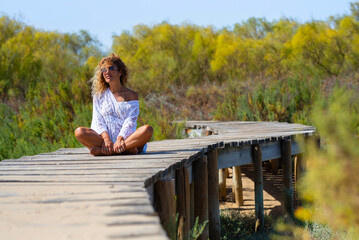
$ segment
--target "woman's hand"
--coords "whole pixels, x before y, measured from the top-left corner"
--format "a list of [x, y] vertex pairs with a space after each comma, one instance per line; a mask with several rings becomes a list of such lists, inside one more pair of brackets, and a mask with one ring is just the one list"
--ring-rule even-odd
[[124, 138], [121, 136], [119, 136], [113, 146], [114, 152], [117, 153], [121, 153], [125, 151], [126, 150], [126, 146]]
[[114, 154], [113, 147], [113, 142], [109, 139], [104, 139], [104, 141], [102, 145], [102, 153], [105, 155], [110, 155]]
[[110, 155], [114, 154], [113, 147], [113, 143], [108, 134], [106, 131], [105, 131], [101, 133], [101, 136], [104, 142], [103, 143], [101, 147], [102, 154], [106, 155]]

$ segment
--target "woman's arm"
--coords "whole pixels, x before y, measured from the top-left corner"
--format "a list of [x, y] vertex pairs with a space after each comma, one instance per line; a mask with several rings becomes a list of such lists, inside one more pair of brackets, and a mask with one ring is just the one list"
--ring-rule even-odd
[[91, 127], [94, 130], [99, 134], [101, 135], [103, 132], [107, 132], [108, 131], [107, 128], [105, 121], [100, 111], [99, 100], [97, 95], [96, 94], [93, 98], [93, 111]]
[[133, 132], [133, 128], [137, 125], [137, 120], [139, 113], [139, 104], [137, 100], [136, 102], [132, 102], [131, 105], [132, 105], [130, 109], [122, 127], [119, 134], [118, 133], [118, 138], [122, 136], [125, 141]]
[[116, 142], [115, 142], [113, 147], [115, 152], [118, 153], [124, 152], [126, 150], [126, 146], [125, 141], [133, 132], [133, 128], [135, 127], [137, 123], [137, 119], [139, 112], [139, 104], [137, 100], [136, 102], [130, 103], [133, 104], [127, 117], [125, 120], [120, 132], [118, 135]]
[[107, 155], [113, 154], [113, 143], [109, 136], [107, 131], [107, 127], [104, 119], [100, 111], [100, 106], [98, 96], [95, 95], [93, 99], [93, 113], [91, 127], [94, 130], [100, 135], [104, 141], [102, 145], [102, 152]]
[[138, 100], [138, 96], [136, 92], [132, 92], [132, 94], [129, 104], [131, 104], [131, 107], [129, 108], [129, 112], [128, 112], [119, 134], [118, 134], [116, 142], [114, 144], [114, 151], [118, 153], [124, 152], [126, 150], [126, 146], [125, 141], [133, 132], [133, 130], [137, 124], [137, 120], [139, 113], [139, 102], [137, 101], [132, 101], [134, 100]]
[[110, 155], [114, 153], [114, 145], [107, 132], [108, 131], [105, 131], [101, 133], [101, 137], [103, 138], [104, 142], [102, 145], [102, 152], [106, 155]]

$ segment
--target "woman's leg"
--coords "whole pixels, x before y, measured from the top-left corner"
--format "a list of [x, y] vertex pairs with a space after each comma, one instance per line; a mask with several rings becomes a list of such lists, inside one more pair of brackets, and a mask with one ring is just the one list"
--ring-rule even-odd
[[78, 127], [75, 131], [75, 136], [80, 143], [81, 143], [89, 149], [91, 150], [91, 148], [96, 147], [101, 147], [103, 143], [103, 140], [101, 136], [96, 132], [93, 129], [84, 127]]
[[[75, 130], [75, 136], [77, 140], [89, 149], [92, 155], [106, 155], [102, 151], [102, 147], [103, 141], [102, 137], [93, 130], [89, 128], [84, 127], [80, 127]], [[153, 133], [153, 128], [148, 125], [144, 125], [138, 129], [125, 140], [126, 148], [125, 154], [135, 154], [138, 152], [138, 148], [142, 148], [151, 138]]]
[[125, 154], [126, 153], [135, 154], [138, 152], [138, 148], [142, 148], [151, 138], [153, 134], [153, 129], [152, 127], [148, 125], [144, 125], [139, 128], [125, 140], [126, 148]]

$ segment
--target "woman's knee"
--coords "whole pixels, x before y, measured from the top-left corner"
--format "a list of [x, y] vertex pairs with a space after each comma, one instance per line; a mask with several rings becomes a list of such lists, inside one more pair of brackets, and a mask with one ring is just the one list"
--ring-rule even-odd
[[151, 138], [153, 134], [153, 128], [149, 125], [144, 125], [143, 128], [143, 130], [146, 136], [149, 136], [147, 137]]
[[74, 133], [76, 138], [79, 139], [83, 137], [86, 133], [86, 128], [84, 127], [80, 127], [76, 128], [76, 129]]

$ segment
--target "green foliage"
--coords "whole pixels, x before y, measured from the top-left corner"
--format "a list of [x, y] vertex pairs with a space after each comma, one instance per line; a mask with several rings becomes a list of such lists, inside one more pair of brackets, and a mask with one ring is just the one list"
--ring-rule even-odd
[[270, 121], [298, 122], [310, 124], [310, 120], [308, 119], [309, 109], [308, 107], [319, 97], [320, 81], [315, 79], [309, 79], [297, 77], [295, 78], [289, 78], [285, 80], [280, 80], [268, 82], [262, 82], [257, 85], [247, 86], [249, 85], [238, 82], [229, 82], [227, 87], [225, 96], [221, 104], [217, 106], [214, 116], [214, 119], [223, 120]]
[[270, 232], [273, 232], [272, 225], [274, 225], [274, 219], [267, 215], [265, 215], [264, 227], [264, 231], [260, 233], [255, 233], [254, 228], [256, 219], [255, 218], [254, 213], [250, 214], [243, 213], [239, 211], [231, 210], [227, 210], [225, 211], [221, 211], [220, 215], [221, 227], [221, 239], [226, 240], [245, 239], [249, 240], [260, 239], [269, 239]]
[[[90, 126], [92, 111], [91, 89], [88, 81], [93, 75], [94, 69], [103, 54], [99, 49], [100, 44], [85, 31], [81, 31], [77, 34], [63, 34], [55, 32], [46, 32], [40, 31], [4, 16], [0, 18], [0, 30], [2, 34], [0, 41], [0, 110], [2, 122], [0, 130], [3, 134], [0, 137], [0, 159], [13, 158], [55, 150], [61, 147], [77, 147], [81, 146], [75, 138], [73, 133], [77, 126]], [[141, 99], [141, 115], [139, 119], [139, 124], [151, 124], [154, 128], [154, 140], [176, 137], [180, 137], [180, 124], [170, 124], [174, 119], [174, 115], [167, 109], [160, 110]], [[162, 61], [166, 56], [157, 55], [158, 61]], [[169, 36], [168, 30], [164, 37]]]
[[317, 128], [318, 133], [321, 137], [321, 148], [319, 149], [315, 139], [309, 140], [304, 143], [305, 151], [304, 161], [307, 168], [306, 174], [299, 181], [299, 193], [304, 205], [295, 210], [295, 218], [301, 222], [299, 223], [281, 221], [276, 224], [276, 229], [277, 235], [273, 235], [273, 239], [281, 238], [286, 239], [358, 239], [359, 235], [359, 219], [357, 213], [359, 210], [359, 205], [357, 200], [359, 195], [359, 179], [358, 175], [359, 167], [359, 153], [358, 149], [359, 139], [359, 98], [357, 89], [339, 88], [335, 87], [330, 95], [324, 98], [321, 98], [316, 101], [311, 112], [313, 123]]
[[[211, 26], [203, 27], [188, 24], [172, 25], [165, 22], [152, 26], [138, 25], [133, 30], [114, 37], [112, 49], [124, 59], [130, 71], [129, 87], [137, 91], [141, 97], [141, 108], [138, 125], [149, 124], [155, 128], [153, 140], [181, 137], [181, 125], [170, 122], [181, 119], [277, 121], [298, 122], [306, 124], [314, 124], [310, 114], [314, 102], [327, 99], [336, 85], [348, 89], [358, 89], [359, 63], [359, 28], [357, 3], [352, 3], [351, 8], [352, 14], [348, 16], [338, 16], [330, 18], [328, 22], [314, 21], [302, 24], [290, 19], [271, 21], [261, 18], [251, 18], [241, 23], [235, 24], [233, 28], [215, 29]], [[100, 51], [100, 43], [84, 30], [77, 33], [64, 33], [41, 31], [3, 15], [0, 19], [0, 94], [1, 112], [5, 116], [0, 128], [2, 134], [0, 144], [1, 159], [48, 151], [61, 147], [73, 147], [82, 146], [74, 139], [73, 132], [77, 126], [90, 126], [92, 101], [89, 81], [100, 58], [106, 54]]]
[[16, 158], [26, 155], [30, 155], [46, 151], [53, 151], [60, 147], [71, 147], [80, 146], [73, 136], [74, 129], [81, 123], [88, 126], [91, 107], [90, 89], [87, 81], [92, 75], [94, 66], [91, 62], [94, 57], [98, 60], [101, 56], [98, 43], [86, 32], [81, 30], [79, 34], [62, 34], [54, 32], [43, 32], [4, 16], [0, 20], [0, 30], [3, 34], [0, 41], [0, 91], [1, 113], [4, 120], [0, 126], [0, 131], [4, 133], [0, 138], [1, 159], [8, 158]]
[[[217, 29], [186, 24], [172, 26], [166, 22], [152, 26], [138, 25], [133, 30], [114, 37], [112, 49], [124, 59], [130, 71], [129, 86], [140, 94], [140, 113], [138, 125], [150, 124], [154, 129], [153, 140], [181, 137], [184, 124], [174, 123], [179, 119], [270, 121], [297, 122], [316, 126], [324, 141], [322, 151], [308, 144], [307, 158], [309, 169], [300, 186], [305, 208], [299, 208], [296, 212], [296, 217], [304, 221], [304, 227], [290, 224], [278, 224], [278, 229], [272, 230], [272, 219], [266, 217], [266, 230], [262, 235], [253, 233], [254, 217], [233, 213], [221, 214], [223, 239], [268, 239], [270, 232], [273, 239], [279, 238], [320, 239], [332, 238], [357, 239], [359, 235], [358, 213], [359, 159], [358, 145], [359, 131], [359, 3], [351, 3], [351, 15], [330, 17], [328, 21], [313, 21], [302, 24], [290, 19], [282, 19], [270, 22], [261, 18], [251, 18], [244, 22], [236, 24], [232, 29]], [[100, 50], [100, 43], [85, 31], [69, 34], [41, 31], [3, 15], [0, 22], [0, 159], [13, 158], [56, 150], [61, 147], [81, 147], [73, 133], [77, 126], [90, 126], [92, 111], [91, 89], [88, 83], [100, 58], [106, 54]], [[206, 223], [194, 227], [191, 238], [198, 238]]]
[[143, 125], [147, 124], [153, 127], [154, 130], [153, 135], [153, 140], [161, 140], [175, 138], [182, 138], [182, 129], [184, 129], [184, 123], [174, 123], [174, 115], [165, 108], [161, 106], [158, 108], [150, 103], [146, 103], [146, 102], [142, 97], [140, 100], [140, 113], [138, 121], [138, 125]]
[[332, 229], [346, 232], [349, 234], [348, 239], [358, 239], [359, 235], [359, 216], [356, 214], [359, 210], [359, 204], [357, 200], [359, 195], [359, 179], [358, 175], [359, 167], [359, 152], [358, 148], [359, 140], [359, 109], [358, 92], [345, 89], [335, 89], [330, 97], [325, 101], [319, 101], [315, 106], [313, 113], [313, 118], [323, 142], [323, 149], [319, 150], [313, 145], [309, 145], [306, 161], [308, 162], [308, 171], [301, 184], [301, 189], [304, 198], [308, 203], [307, 209], [311, 214], [307, 220], [316, 221], [320, 223], [328, 225]]
[[11, 109], [11, 108], [4, 104], [0, 104], [0, 119], [2, 119], [0, 143], [1, 148], [0, 149], [0, 159], [8, 158], [12, 156], [11, 154], [13, 153], [12, 149], [13, 149], [17, 139], [16, 140], [17, 127], [14, 123], [15, 120], [16, 122], [16, 115]]
[[[174, 223], [173, 221], [163, 223], [166, 230], [169, 238], [173, 240], [177, 240], [179, 237], [179, 214], [177, 213], [174, 219]], [[194, 224], [190, 232], [190, 235], [189, 240], [195, 240], [199, 238], [199, 237], [203, 232], [205, 228], [208, 223], [208, 220], [205, 221], [201, 224], [199, 224], [199, 217], [196, 217]]]
[[194, 225], [192, 229], [191, 228], [190, 238], [191, 240], [195, 240], [198, 239], [203, 232], [205, 228], [208, 223], [208, 220], [205, 221], [201, 224], [199, 224], [199, 217], [196, 217]]

